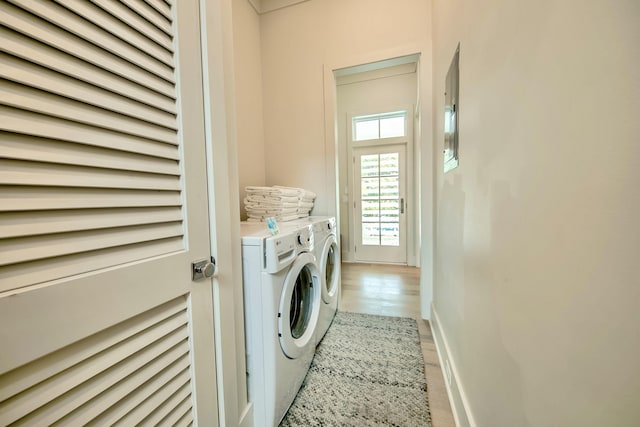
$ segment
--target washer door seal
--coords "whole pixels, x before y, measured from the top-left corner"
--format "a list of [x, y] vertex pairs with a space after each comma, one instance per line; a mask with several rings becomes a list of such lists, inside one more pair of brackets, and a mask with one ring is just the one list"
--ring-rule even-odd
[[321, 254], [320, 267], [322, 274], [322, 299], [327, 304], [334, 302], [337, 298], [338, 290], [340, 279], [340, 263], [339, 252], [336, 239], [334, 235], [329, 235], [324, 242]]
[[280, 344], [285, 355], [293, 360], [304, 354], [310, 347], [315, 345], [315, 332], [319, 315], [321, 292], [321, 280], [318, 268], [313, 255], [309, 253], [302, 253], [295, 260], [285, 278], [279, 306], [278, 319], [278, 325]]

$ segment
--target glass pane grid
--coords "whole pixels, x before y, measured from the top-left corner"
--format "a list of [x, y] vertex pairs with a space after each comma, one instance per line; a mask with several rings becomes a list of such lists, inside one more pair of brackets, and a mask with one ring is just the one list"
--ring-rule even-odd
[[352, 120], [353, 136], [353, 141], [358, 141], [396, 137], [401, 137], [406, 136], [406, 111], [397, 111], [388, 113], [354, 117]]
[[399, 162], [399, 153], [385, 153], [387, 154], [364, 155], [360, 156], [361, 194], [360, 200], [361, 208], [362, 245], [373, 246], [399, 246], [400, 213]]

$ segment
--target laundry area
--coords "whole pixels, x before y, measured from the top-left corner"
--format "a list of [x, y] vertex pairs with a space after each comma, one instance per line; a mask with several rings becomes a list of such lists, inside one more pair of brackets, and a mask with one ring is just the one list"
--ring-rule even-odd
[[349, 0], [8, 0], [0, 5], [0, 426], [160, 425], [229, 427], [376, 426], [427, 427], [640, 425], [640, 340], [633, 340], [640, 322], [637, 259], [640, 235], [639, 55], [640, 3], [632, 0], [593, 1]]
[[[417, 82], [421, 77], [418, 63], [428, 41], [420, 19], [413, 18], [409, 25], [413, 30], [369, 40], [359, 46], [342, 43], [346, 34], [334, 33], [348, 17], [357, 15], [356, 11], [329, 3], [310, 1], [271, 2], [242, 0], [234, 2], [234, 27], [240, 29], [234, 35], [236, 69], [244, 70], [235, 77], [237, 123], [252, 123], [237, 126], [239, 193], [243, 263], [244, 309], [248, 404], [252, 406], [254, 426], [311, 425], [315, 419], [286, 414], [301, 388], [308, 393], [314, 387], [303, 383], [308, 372], [319, 369], [312, 365], [318, 346], [334, 321], [340, 302], [341, 261], [344, 254], [353, 262], [355, 231], [364, 227], [353, 222], [349, 204], [362, 204], [354, 196], [351, 161], [355, 148], [363, 143], [348, 143], [347, 122], [353, 116], [402, 111], [401, 131], [374, 141], [364, 138], [372, 146], [394, 143], [408, 153], [407, 159], [401, 158], [403, 175], [407, 164], [412, 169], [420, 155], [417, 116], [419, 95]], [[359, 215], [379, 222], [364, 224], [365, 229], [378, 236], [401, 218], [405, 227], [405, 206], [410, 226], [408, 233], [403, 227], [402, 245], [409, 248], [409, 261], [415, 266], [419, 242], [413, 229], [420, 220], [420, 209], [413, 174], [410, 182], [395, 179], [392, 171], [367, 178], [369, 187], [374, 179], [384, 183], [386, 193], [366, 196], [362, 190], [365, 206], [383, 206], [382, 210]], [[402, 16], [421, 13], [412, 5], [386, 5]], [[339, 98], [339, 88], [355, 87], [343, 107]], [[349, 419], [334, 413], [333, 422], [349, 426]], [[318, 403], [317, 413], [325, 412], [336, 404]], [[358, 96], [368, 96], [376, 101], [360, 100], [368, 109], [357, 105]], [[314, 44], [323, 46], [324, 54], [312, 48]], [[423, 85], [425, 98], [431, 86]], [[425, 417], [420, 422], [406, 425], [425, 425]], [[377, 16], [377, 25], [381, 25], [383, 16]], [[355, 55], [365, 47], [366, 55]], [[306, 28], [302, 33], [297, 27], [301, 24]], [[289, 37], [294, 32], [304, 38]], [[400, 197], [404, 211], [400, 215]]]

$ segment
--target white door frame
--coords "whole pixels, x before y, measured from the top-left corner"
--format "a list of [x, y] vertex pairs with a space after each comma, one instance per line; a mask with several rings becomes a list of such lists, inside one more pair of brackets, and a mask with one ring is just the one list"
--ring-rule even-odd
[[[405, 204], [406, 226], [407, 265], [416, 265], [416, 236], [419, 234], [415, 215], [418, 202], [415, 189], [414, 156], [414, 115], [415, 107], [411, 105], [391, 106], [384, 111], [372, 111], [349, 113], [346, 118], [348, 139], [347, 143], [348, 159], [354, 158], [354, 149], [359, 147], [392, 145], [397, 144], [405, 144], [406, 159], [405, 163], [406, 179]], [[352, 121], [354, 117], [367, 115], [380, 114], [392, 111], [406, 111], [406, 136], [362, 141], [353, 141]], [[348, 199], [349, 213], [349, 251], [354, 254], [356, 241], [356, 226], [354, 206], [355, 201], [355, 186], [353, 181], [354, 173], [354, 162], [349, 159], [347, 167], [349, 200]]]
[[209, 207], [211, 215], [211, 251], [218, 261], [218, 270], [213, 283], [215, 347], [217, 365], [219, 421], [220, 425], [248, 427], [253, 425], [253, 407], [247, 400], [241, 242], [240, 233], [240, 213], [237, 151], [236, 147], [235, 84], [233, 77], [233, 36], [231, 0], [200, 0], [201, 38], [203, 54], [203, 76], [207, 149], [207, 166], [209, 186]]
[[422, 55], [418, 61], [418, 98], [415, 113], [415, 158], [416, 188], [414, 197], [418, 203], [414, 205], [416, 240], [414, 246], [416, 250], [416, 265], [421, 268], [420, 290], [421, 314], [423, 319], [431, 319], [431, 304], [433, 299], [435, 218], [434, 217], [434, 160], [435, 154], [433, 140], [433, 90], [431, 58], [432, 54], [431, 41], [427, 37], [425, 40], [389, 49], [372, 50], [361, 54], [343, 54], [327, 58], [323, 65], [323, 90], [325, 133], [325, 161], [327, 181], [328, 211], [335, 215], [339, 225], [340, 217], [340, 194], [338, 174], [338, 156], [339, 148], [337, 130], [337, 104], [336, 78], [334, 74], [334, 70], [415, 54]]

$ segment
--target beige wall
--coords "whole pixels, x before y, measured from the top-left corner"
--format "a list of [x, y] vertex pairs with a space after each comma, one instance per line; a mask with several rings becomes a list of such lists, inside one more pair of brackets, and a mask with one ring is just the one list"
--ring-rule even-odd
[[[435, 0], [433, 9], [434, 41], [434, 94], [442, 94], [445, 75], [456, 46], [460, 40], [460, 167], [442, 176], [442, 146], [437, 143], [437, 229], [434, 307], [449, 355], [453, 367], [457, 405], [465, 401], [472, 426], [628, 426], [640, 424], [640, 309], [640, 276], [638, 266], [640, 242], [640, 56], [640, 4], [636, 1], [504, 1]], [[436, 130], [435, 141], [442, 141], [443, 97], [439, 95], [434, 100]]]
[[235, 83], [239, 182], [241, 218], [246, 220], [246, 214], [243, 201], [245, 195], [244, 188], [249, 185], [265, 185], [266, 180], [264, 154], [264, 138], [262, 102], [262, 76], [260, 34], [260, 18], [251, 5], [247, 0], [233, 0], [234, 71]]
[[[335, 214], [335, 172], [329, 162], [335, 162], [335, 147], [325, 143], [325, 66], [330, 70], [425, 51], [430, 58], [430, 29], [427, 23], [430, 12], [430, 2], [415, 0], [396, 2], [380, 0], [311, 0], [261, 16], [262, 56], [266, 174], [267, 185], [278, 184], [305, 187], [318, 193], [314, 214]], [[430, 80], [425, 90], [430, 89]]]

